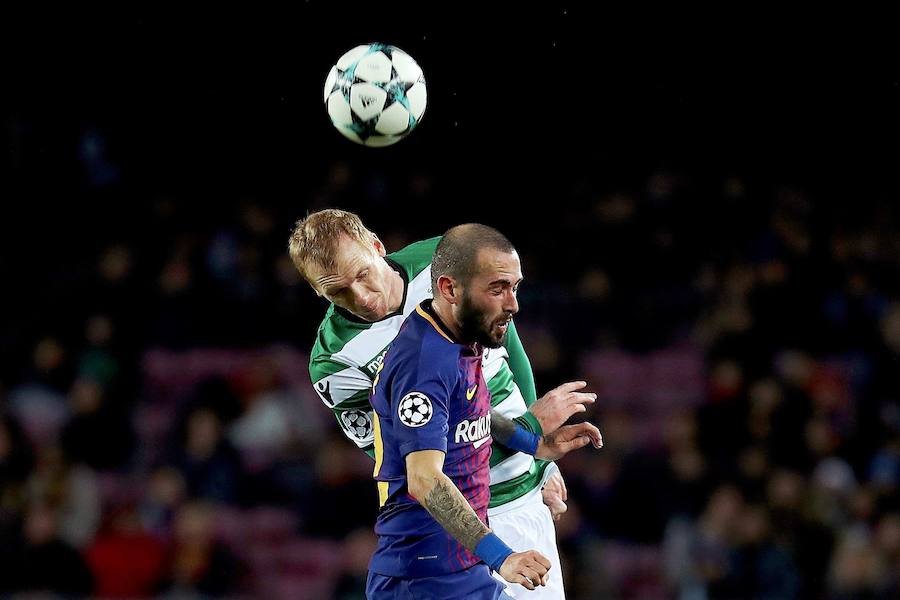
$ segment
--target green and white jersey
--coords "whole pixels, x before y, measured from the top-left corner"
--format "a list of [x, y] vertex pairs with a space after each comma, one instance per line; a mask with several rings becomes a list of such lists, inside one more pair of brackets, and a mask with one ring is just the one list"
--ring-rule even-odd
[[[399, 331], [402, 323], [421, 301], [432, 298], [430, 267], [432, 256], [440, 238], [432, 238], [409, 245], [397, 252], [388, 255], [386, 259], [403, 277], [405, 284], [404, 296], [399, 310], [377, 322], [365, 322], [334, 306], [330, 306], [318, 330], [310, 361], [310, 375], [314, 388], [322, 400], [334, 413], [344, 433], [360, 448], [373, 455], [373, 412], [369, 400], [372, 383], [387, 350]], [[506, 347], [485, 350], [483, 362], [483, 372], [492, 396], [492, 406], [502, 415], [516, 420], [531, 431], [541, 430], [536, 420], [527, 410], [527, 402], [514, 378], [510, 363], [510, 351], [524, 359], [529, 378], [531, 369], [511, 322]], [[540, 486], [548, 463], [534, 460], [530, 455], [511, 451], [495, 443], [490, 461], [491, 507], [499, 506], [518, 498]]]

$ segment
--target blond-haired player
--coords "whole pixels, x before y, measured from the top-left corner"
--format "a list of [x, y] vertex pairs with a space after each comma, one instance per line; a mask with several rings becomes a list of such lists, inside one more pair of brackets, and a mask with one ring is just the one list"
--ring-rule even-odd
[[[423, 301], [432, 297], [430, 264], [440, 237], [419, 241], [391, 254], [377, 236], [364, 226], [360, 218], [347, 210], [327, 209], [312, 213], [297, 223], [289, 239], [289, 250], [293, 263], [316, 293], [331, 303], [319, 327], [310, 360], [310, 377], [320, 398], [333, 412], [345, 435], [373, 457], [373, 417], [368, 395], [384, 356], [406, 317]], [[565, 510], [565, 487], [556, 465], [494, 444], [490, 464], [491, 499], [488, 513], [492, 529], [513, 548], [533, 549], [550, 559], [552, 567], [546, 584], [531, 591], [520, 585], [511, 585], [507, 592], [517, 598], [564, 599], [564, 591], [553, 521]], [[596, 396], [582, 391], [586, 382], [568, 382], [537, 399], [530, 365], [513, 323], [509, 323], [504, 346], [484, 352], [483, 372], [490, 391], [492, 410], [536, 433], [555, 430], [571, 416], [586, 409], [583, 404], [593, 402]]]

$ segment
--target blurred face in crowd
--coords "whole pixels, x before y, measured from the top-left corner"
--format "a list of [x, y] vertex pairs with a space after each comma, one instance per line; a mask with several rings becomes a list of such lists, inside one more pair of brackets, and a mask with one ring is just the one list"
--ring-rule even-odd
[[307, 266], [307, 277], [317, 294], [361, 319], [371, 322], [380, 320], [398, 309], [402, 300], [403, 286], [401, 277], [384, 259], [386, 251], [381, 241], [374, 237], [370, 245], [365, 245], [346, 236], [342, 236], [337, 245], [334, 264], [331, 268], [323, 268], [318, 265], [311, 264]]
[[220, 439], [221, 427], [220, 422], [215, 413], [207, 409], [195, 410], [190, 416], [188, 423], [187, 450], [196, 459], [206, 459], [215, 451]]
[[173, 507], [178, 505], [185, 495], [185, 483], [183, 478], [178, 470], [170, 467], [163, 467], [154, 472], [149, 482], [147, 495], [157, 504], [167, 507]]
[[460, 331], [460, 336], [463, 341], [474, 341], [490, 348], [500, 347], [504, 342], [512, 318], [518, 312], [517, 293], [518, 287], [523, 278], [518, 254], [514, 251], [509, 253], [484, 247], [478, 254], [478, 269], [463, 288], [456, 312], [456, 317]]
[[25, 520], [24, 527], [24, 532], [26, 540], [33, 545], [39, 545], [47, 543], [53, 540], [57, 534], [57, 518], [55, 512], [48, 506], [41, 504], [35, 504], [30, 507]]
[[182, 507], [176, 516], [174, 527], [174, 536], [179, 543], [186, 544], [208, 544], [214, 536], [213, 515], [211, 507], [202, 502], [191, 502]]

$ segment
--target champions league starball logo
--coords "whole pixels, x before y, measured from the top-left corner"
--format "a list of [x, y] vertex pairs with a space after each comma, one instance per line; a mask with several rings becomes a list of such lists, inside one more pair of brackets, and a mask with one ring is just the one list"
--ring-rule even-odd
[[420, 427], [429, 422], [433, 414], [432, 404], [429, 398], [420, 392], [410, 392], [401, 399], [398, 409], [398, 413], [401, 423], [409, 427]]
[[352, 436], [359, 440], [366, 440], [372, 434], [373, 430], [372, 420], [366, 412], [359, 410], [350, 410], [340, 414], [340, 418], [344, 426], [345, 430], [349, 432]]

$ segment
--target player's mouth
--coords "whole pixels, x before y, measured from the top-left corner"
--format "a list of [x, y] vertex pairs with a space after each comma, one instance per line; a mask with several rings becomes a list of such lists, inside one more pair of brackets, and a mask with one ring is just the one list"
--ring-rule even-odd
[[499, 329], [502, 334], [505, 334], [507, 331], [512, 318], [508, 317], [509, 318], [502, 319], [496, 322], [495, 321], [495, 326]]
[[383, 315], [377, 304], [370, 306], [360, 306], [357, 315], [365, 320], [370, 321], [375, 321], [380, 319]]

